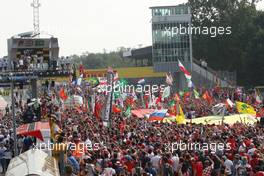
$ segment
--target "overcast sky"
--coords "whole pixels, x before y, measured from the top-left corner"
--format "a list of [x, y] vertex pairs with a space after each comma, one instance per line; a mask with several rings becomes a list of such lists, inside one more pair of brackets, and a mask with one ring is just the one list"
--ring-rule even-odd
[[[159, 5], [176, 5], [187, 0], [40, 0], [41, 4], [40, 13], [40, 27], [41, 31], [45, 31], [59, 38], [60, 50], [60, 55], [63, 56], [73, 54], [80, 54], [86, 51], [93, 52], [102, 52], [104, 48], [108, 51], [114, 50], [120, 46], [129, 47], [137, 47], [140, 43], [144, 46], [151, 44], [151, 12], [149, 7]], [[30, 6], [31, 0], [1, 0], [0, 11], [0, 57], [7, 55], [6, 39], [16, 34], [33, 30], [33, 18], [32, 9]], [[258, 6], [259, 9], [264, 9], [264, 2], [260, 2]]]

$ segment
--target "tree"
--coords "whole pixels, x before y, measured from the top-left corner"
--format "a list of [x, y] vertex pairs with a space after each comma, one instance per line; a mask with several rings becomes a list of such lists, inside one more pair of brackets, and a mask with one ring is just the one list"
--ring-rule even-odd
[[73, 55], [72, 57], [75, 63], [78, 64], [82, 63], [86, 69], [92, 69], [105, 68], [109, 66], [116, 67], [121, 67], [134, 66], [134, 64], [131, 59], [124, 59], [121, 57], [124, 49], [123, 47], [120, 47], [120, 50], [115, 52], [106, 53], [92, 53], [86, 52], [81, 55], [82, 56]]
[[207, 62], [216, 70], [222, 70], [237, 71], [238, 80], [238, 84], [246, 86], [264, 84], [264, 81], [252, 81], [251, 76], [254, 75], [258, 80], [262, 80], [257, 72], [254, 67], [249, 67], [257, 63], [260, 71], [264, 63], [256, 58], [263, 56], [264, 46], [259, 44], [260, 40], [264, 41], [262, 37], [263, 25], [263, 18], [261, 19], [263, 12], [257, 11], [255, 6], [258, 1], [252, 0], [211, 0], [207, 1], [201, 0], [189, 0], [189, 4], [192, 10], [192, 22], [194, 26], [211, 27], [231, 27], [232, 31], [231, 35], [218, 35], [214, 38], [208, 35], [193, 35], [193, 53], [195, 58], [208, 58]]

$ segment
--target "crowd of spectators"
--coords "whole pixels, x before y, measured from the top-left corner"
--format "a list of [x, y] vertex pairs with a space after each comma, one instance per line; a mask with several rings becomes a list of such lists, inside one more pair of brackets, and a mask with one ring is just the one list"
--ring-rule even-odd
[[[243, 124], [240, 121], [233, 125], [223, 124], [208, 125], [196, 124], [190, 124], [180, 125], [175, 123], [167, 124], [155, 122], [151, 123], [144, 118], [126, 117], [120, 113], [115, 113], [112, 115], [111, 126], [107, 128], [103, 125], [102, 120], [95, 117], [91, 110], [63, 106], [63, 103], [57, 104], [54, 103], [60, 87], [54, 87], [41, 97], [41, 114], [55, 115], [55, 119], [61, 130], [56, 132], [55, 143], [65, 143], [80, 144], [88, 144], [93, 147], [76, 152], [70, 149], [63, 151], [64, 159], [59, 161], [61, 171], [64, 175], [71, 176], [75, 175], [82, 176], [111, 176], [115, 175], [120, 176], [139, 176], [143, 175], [156, 176], [208, 176], [212, 175], [245, 176], [264, 176], [264, 128], [259, 122], [253, 125]], [[214, 100], [210, 104], [201, 98], [196, 100], [192, 94], [184, 95], [181, 99], [181, 105], [186, 115], [191, 114], [195, 114], [192, 118], [203, 116], [212, 115], [211, 109], [213, 105], [226, 99], [243, 101], [256, 107], [262, 106], [256, 104], [254, 94], [249, 94], [241, 93], [235, 90], [225, 90], [220, 88], [216, 88], [211, 90], [207, 90]], [[11, 116], [10, 110], [6, 110], [6, 112], [2, 115], [0, 123], [1, 132], [0, 139], [0, 162], [5, 172], [12, 155], [13, 144]], [[19, 136], [18, 141], [19, 152], [23, 152], [31, 148], [36, 141], [34, 137]], [[23, 112], [27, 109], [27, 104], [17, 105], [21, 113], [17, 115], [17, 124], [23, 123], [22, 116]], [[81, 90], [68, 86], [68, 94], [75, 94]], [[206, 145], [208, 147], [196, 148], [189, 148], [190, 144], [196, 144], [202, 146]], [[142, 103], [135, 102], [133, 109], [143, 108]], [[164, 101], [164, 105], [173, 98]], [[186, 145], [181, 149], [179, 145]], [[87, 98], [90, 95], [83, 95]]]
[[2, 60], [0, 57], [0, 72], [8, 70], [9, 64], [8, 60], [6, 58], [2, 58]]

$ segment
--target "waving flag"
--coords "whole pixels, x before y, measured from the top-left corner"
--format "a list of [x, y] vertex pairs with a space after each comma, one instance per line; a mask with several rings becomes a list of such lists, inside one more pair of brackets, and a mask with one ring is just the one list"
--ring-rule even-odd
[[163, 100], [165, 98], [168, 98], [170, 95], [170, 86], [167, 86], [164, 90], [162, 96]]
[[173, 79], [171, 73], [167, 73], [166, 76], [166, 83], [171, 86], [173, 85]]
[[227, 108], [232, 108], [236, 105], [228, 98], [225, 103]]
[[212, 107], [212, 111], [214, 115], [223, 115], [223, 114], [225, 110], [225, 106], [227, 106], [223, 103], [220, 103], [216, 104], [216, 105]]
[[112, 105], [113, 113], [121, 113], [121, 109], [116, 106], [117, 105]]
[[178, 65], [180, 69], [184, 74], [187, 80], [191, 80], [191, 75], [188, 71], [178, 59]]
[[131, 115], [131, 106], [128, 106], [125, 112], [124, 111], [124, 115], [127, 117], [130, 117]]
[[249, 114], [256, 115], [256, 113], [255, 109], [251, 106], [245, 103], [241, 102], [236, 102], [237, 111], [242, 114]]
[[[99, 79], [100, 85], [103, 86], [107, 85], [107, 78], [106, 77], [102, 77], [100, 78]], [[119, 78], [117, 74], [115, 74], [113, 82], [115, 83], [115, 82], [119, 80]]]
[[99, 84], [99, 79], [94, 77], [93, 78], [89, 78], [88, 77], [87, 82], [89, 85], [90, 86], [93, 88], [98, 86]]
[[180, 105], [179, 106], [179, 115], [177, 115], [176, 120], [177, 124], [185, 124], [185, 118], [186, 120], [185, 115]]
[[260, 108], [262, 109], [259, 109], [256, 115], [256, 117], [264, 117], [264, 108]]
[[150, 115], [148, 121], [162, 121], [166, 115], [166, 114], [168, 110], [166, 109], [162, 109], [164, 110], [157, 110], [155, 111], [151, 114]]
[[210, 105], [212, 103], [212, 99], [213, 100], [208, 91], [205, 91], [205, 92], [202, 97], [203, 97], [204, 101], [205, 99]]
[[68, 97], [65, 92], [64, 88], [62, 87], [59, 93], [60, 98], [64, 101], [68, 99]]
[[200, 96], [197, 90], [195, 89], [193, 89], [195, 99], [199, 99]]
[[140, 79], [138, 82], [138, 84], [142, 85], [145, 84], [145, 79]]
[[95, 104], [94, 115], [98, 121], [99, 119], [100, 121], [101, 115], [101, 113], [103, 106], [100, 102], [96, 102]]

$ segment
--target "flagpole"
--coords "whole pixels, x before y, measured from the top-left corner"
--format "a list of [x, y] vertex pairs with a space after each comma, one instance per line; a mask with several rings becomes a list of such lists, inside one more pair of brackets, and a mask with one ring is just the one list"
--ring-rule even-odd
[[179, 107], [180, 109], [179, 105], [179, 101], [177, 100], [176, 104], [177, 106], [176, 119], [177, 122], [177, 118], [179, 115]]
[[223, 109], [222, 120], [222, 125], [224, 125], [225, 115], [227, 108], [226, 110], [226, 106], [225, 105]]

